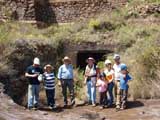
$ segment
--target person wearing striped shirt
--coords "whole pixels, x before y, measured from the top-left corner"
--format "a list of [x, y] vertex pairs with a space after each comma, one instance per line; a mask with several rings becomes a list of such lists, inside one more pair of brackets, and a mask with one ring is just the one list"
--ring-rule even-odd
[[55, 76], [53, 72], [52, 73], [53, 67], [52, 66], [48, 64], [48, 66], [47, 64], [44, 68], [45, 71], [44, 76], [44, 83], [45, 85], [44, 86], [46, 91], [47, 101], [49, 108], [52, 109], [56, 108], [55, 103], [55, 97], [54, 99], [55, 95]]

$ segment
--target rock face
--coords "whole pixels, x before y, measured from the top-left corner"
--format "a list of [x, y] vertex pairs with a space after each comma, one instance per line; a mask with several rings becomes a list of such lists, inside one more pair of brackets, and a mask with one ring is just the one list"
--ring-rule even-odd
[[[43, 66], [49, 63], [55, 66], [56, 66], [57, 61], [62, 61], [57, 59], [59, 59], [58, 53], [60, 55], [64, 55], [59, 53], [63, 51], [62, 49], [61, 49], [62, 51], [57, 50], [52, 43], [48, 42], [37, 41], [31, 40], [30, 39], [28, 43], [28, 40], [18, 40], [10, 46], [9, 44], [2, 52], [6, 54], [1, 54], [0, 57], [1, 60], [0, 65], [0, 83], [3, 83], [4, 85], [5, 91], [16, 103], [25, 105], [26, 103], [25, 101], [28, 83], [28, 81], [24, 76], [26, 68], [30, 65], [32, 65], [32, 61], [35, 56], [39, 57], [41, 61], [41, 65]], [[60, 47], [59, 47], [58, 48], [62, 48]], [[1, 87], [0, 89], [1, 91]]]
[[127, 0], [84, 0], [60, 1], [57, 2], [52, 0], [4, 0], [0, 1], [0, 6], [2, 6], [0, 9], [0, 19], [10, 19], [11, 16], [11, 19], [20, 20], [39, 21], [37, 22], [53, 23], [72, 22], [76, 20], [82, 20], [89, 17], [92, 17], [102, 12], [107, 12], [111, 10], [120, 5], [121, 5], [125, 4]]

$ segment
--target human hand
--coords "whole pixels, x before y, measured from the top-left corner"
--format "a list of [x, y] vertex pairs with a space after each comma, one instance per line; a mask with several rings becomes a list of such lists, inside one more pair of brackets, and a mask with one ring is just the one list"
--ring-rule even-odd
[[39, 74], [33, 74], [32, 76], [33, 78], [38, 77]]
[[60, 87], [62, 85], [60, 80], [59, 82], [58, 80], [58, 86]]
[[87, 83], [87, 79], [86, 77], [83, 83], [84, 83], [85, 86]]

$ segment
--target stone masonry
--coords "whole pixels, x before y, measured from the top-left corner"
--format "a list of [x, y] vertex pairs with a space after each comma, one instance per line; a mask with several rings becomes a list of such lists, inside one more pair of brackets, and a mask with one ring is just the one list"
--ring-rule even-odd
[[31, 21], [35, 21], [47, 23], [59, 23], [72, 22], [76, 20], [83, 20], [90, 17], [94, 17], [97, 14], [104, 12], [106, 12], [115, 8], [118, 6], [125, 4], [127, 0], [68, 0], [61, 0], [57, 1], [53, 0], [0, 0], [0, 19], [3, 20], [11, 19], [18, 20]]

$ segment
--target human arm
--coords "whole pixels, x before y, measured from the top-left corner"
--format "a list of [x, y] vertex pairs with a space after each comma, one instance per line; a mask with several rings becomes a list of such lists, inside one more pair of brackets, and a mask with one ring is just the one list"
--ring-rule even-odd
[[33, 78], [38, 77], [38, 74], [30, 74], [26, 72], [25, 75], [25, 77]]
[[100, 87], [101, 85], [99, 81], [97, 81], [96, 86], [96, 87]]
[[33, 74], [31, 74], [32, 72], [31, 73], [31, 69], [32, 68], [28, 67], [25, 74], [25, 77], [32, 78], [38, 77], [38, 74], [37, 73]]
[[58, 77], [58, 86], [61, 86], [62, 85], [61, 80], [62, 82], [62, 67], [59, 67], [58, 72], [57, 79]]

